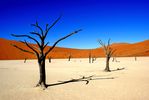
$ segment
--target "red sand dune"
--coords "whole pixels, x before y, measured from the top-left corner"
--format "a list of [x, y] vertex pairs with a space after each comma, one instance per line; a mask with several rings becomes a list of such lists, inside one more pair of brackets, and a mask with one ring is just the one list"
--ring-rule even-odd
[[[0, 38], [0, 60], [4, 60], [17, 59], [26, 59], [24, 58], [31, 59], [35, 59], [36, 57], [34, 55], [23, 52], [12, 46], [11, 44], [15, 44], [19, 46], [19, 47], [23, 47], [25, 49], [30, 50], [30, 49], [21, 43], [16, 41], [10, 40], [8, 40]], [[149, 56], [149, 40], [147, 40], [145, 41], [132, 44], [122, 43], [115, 43], [110, 46], [115, 49], [116, 49], [114, 56], [145, 56]], [[103, 57], [104, 55], [102, 48], [92, 49], [73, 49], [67, 48], [55, 47], [52, 52], [49, 53], [48, 57], [57, 58], [69, 58], [67, 57], [71, 54], [72, 57], [75, 58], [87, 58], [89, 55], [90, 52], [92, 56], [97, 57]], [[49, 48], [48, 46], [46, 49]], [[32, 45], [34, 45], [33, 43]]]

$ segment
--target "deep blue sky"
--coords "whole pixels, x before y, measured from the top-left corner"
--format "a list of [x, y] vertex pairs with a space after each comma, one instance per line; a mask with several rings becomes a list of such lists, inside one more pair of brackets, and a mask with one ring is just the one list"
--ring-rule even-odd
[[55, 41], [61, 37], [77, 29], [84, 29], [80, 32], [71, 37], [70, 37], [58, 44], [58, 46], [64, 47], [75, 48], [95, 48], [100, 47], [96, 40], [100, 39], [106, 42], [110, 37], [113, 42], [127, 42], [132, 43], [141, 41], [149, 39], [149, 0], [0, 0], [0, 38], [4, 38], [14, 40], [14, 39], [18, 40], [18, 38], [15, 38], [10, 35], [11, 33], [20, 34], [27, 34], [35, 29], [29, 24], [36, 23], [36, 19], [43, 28], [46, 23], [51, 23], [61, 14], [63, 15], [61, 19], [49, 33], [47, 39], [50, 43], [51, 46]]

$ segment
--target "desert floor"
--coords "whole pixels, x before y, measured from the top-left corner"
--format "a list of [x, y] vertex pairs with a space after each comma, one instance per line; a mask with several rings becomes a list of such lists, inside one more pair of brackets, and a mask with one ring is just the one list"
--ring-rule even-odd
[[[90, 64], [88, 63], [88, 59], [72, 59], [69, 63], [67, 59], [56, 59], [52, 60], [52, 63], [48, 63], [47, 59], [46, 64], [47, 84], [51, 84], [58, 83], [58, 81], [65, 81], [69, 80], [73, 78], [81, 78], [79, 77], [94, 75], [87, 85], [85, 81], [76, 82], [72, 82], [65, 84], [51, 86], [44, 90], [38, 87], [34, 87], [38, 81], [39, 75], [38, 65], [36, 60], [29, 60], [25, 63], [21, 60], [1, 60], [0, 63], [0, 100], [149, 100], [149, 57], [137, 57], [137, 61], [135, 61], [134, 57], [117, 58], [118, 62], [114, 62], [110, 61], [110, 64], [112, 72], [104, 72], [105, 62], [105, 58], [98, 58], [94, 63]], [[123, 70], [113, 71], [118, 68], [126, 68]]]

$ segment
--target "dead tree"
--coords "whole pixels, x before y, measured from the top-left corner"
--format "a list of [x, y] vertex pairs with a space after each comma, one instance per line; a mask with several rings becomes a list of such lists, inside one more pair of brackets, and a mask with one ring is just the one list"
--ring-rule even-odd
[[68, 57], [68, 61], [70, 61], [71, 57], [71, 52]]
[[112, 62], [116, 61], [114, 62], [119, 62], [121, 61], [117, 61], [116, 57], [113, 57]]
[[[50, 29], [60, 20], [61, 16], [57, 18], [51, 25], [47, 24], [46, 23], [46, 27], [44, 31], [41, 27], [41, 25], [40, 27], [37, 21], [35, 24], [30, 24], [34, 27], [40, 30], [38, 31], [40, 32], [30, 32], [30, 35], [28, 35], [25, 34], [21, 35], [11, 34], [12, 36], [17, 37], [24, 37], [34, 41], [37, 45], [36, 46], [29, 44], [26, 40], [22, 41], [19, 41], [22, 43], [27, 46], [30, 50], [27, 50], [16, 45], [17, 44], [12, 44], [13, 46], [22, 51], [25, 52], [32, 54], [36, 54], [34, 55], [36, 56], [38, 60], [39, 70], [39, 76], [40, 74], [39, 80], [36, 86], [36, 87], [39, 86], [43, 88], [44, 90], [47, 87], [46, 82], [46, 75], [45, 64], [45, 60], [47, 56], [55, 47], [59, 42], [73, 35], [74, 34], [75, 34], [82, 30], [80, 29], [75, 31], [57, 40], [52, 46], [45, 50], [45, 49], [47, 46], [49, 42], [46, 43], [45, 40]], [[39, 38], [34, 38], [34, 36], [30, 36], [33, 35], [34, 35], [38, 37]]]
[[137, 61], [137, 57], [135, 55], [135, 61]]
[[96, 62], [96, 57], [94, 55], [92, 58], [92, 62], [93, 64], [95, 60]]
[[49, 59], [49, 63], [51, 63], [52, 56], [51, 58], [51, 56], [47, 59]]
[[94, 57], [92, 57], [92, 63], [94, 63]]
[[96, 61], [97, 57], [94, 57], [94, 61]]
[[99, 41], [100, 46], [101, 45], [104, 51], [106, 58], [106, 64], [105, 71], [110, 72], [109, 62], [111, 57], [115, 51], [115, 50], [110, 47], [110, 40], [109, 38], [108, 43], [107, 45], [100, 40]]
[[113, 57], [112, 62], [116, 61], [115, 60], [115, 57]]
[[27, 59], [27, 58], [25, 58], [24, 61], [25, 64]]
[[89, 54], [89, 63], [91, 63], [91, 51]]

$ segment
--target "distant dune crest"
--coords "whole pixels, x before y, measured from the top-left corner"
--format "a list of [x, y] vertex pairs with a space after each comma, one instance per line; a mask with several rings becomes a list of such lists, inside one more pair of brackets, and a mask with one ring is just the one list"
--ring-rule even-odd
[[[126, 43], [114, 43], [110, 46], [115, 49], [116, 49], [114, 56], [121, 56], [125, 57], [134, 56], [149, 56], [149, 40], [145, 40], [145, 41], [132, 44]], [[21, 43], [17, 41], [12, 40], [8, 40], [1, 38], [0, 39], [0, 60], [7, 60], [22, 59], [26, 59], [24, 58], [31, 59], [35, 59], [35, 57], [34, 55], [22, 52], [21, 51], [17, 49], [10, 45], [14, 43], [21, 47], [26, 48], [24, 49], [31, 50], [26, 47], [26, 46]], [[103, 50], [101, 48], [93, 49], [72, 49], [68, 48], [56, 47], [48, 56], [48, 57], [55, 58], [68, 58], [71, 53], [72, 58], [87, 58], [89, 57], [89, 53], [91, 53], [91, 56], [94, 57], [103, 57], [104, 55]], [[34, 45], [33, 43], [32, 45]]]

